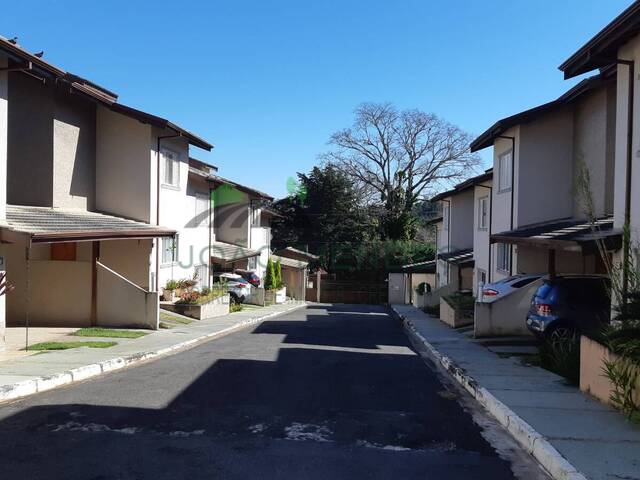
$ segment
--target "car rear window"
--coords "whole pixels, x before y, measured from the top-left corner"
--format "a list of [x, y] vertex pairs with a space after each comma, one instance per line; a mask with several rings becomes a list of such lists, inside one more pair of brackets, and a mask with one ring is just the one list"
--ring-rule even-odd
[[536, 292], [535, 296], [540, 298], [541, 299], [547, 299], [547, 298], [551, 293], [554, 289], [554, 285], [548, 282], [545, 282], [540, 286]]
[[512, 286], [514, 288], [521, 288], [533, 282], [538, 279], [535, 277], [531, 277], [529, 278], [523, 279], [513, 283]]

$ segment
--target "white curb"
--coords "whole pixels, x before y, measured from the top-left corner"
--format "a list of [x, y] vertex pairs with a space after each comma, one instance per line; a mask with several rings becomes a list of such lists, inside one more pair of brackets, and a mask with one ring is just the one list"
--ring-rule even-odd
[[406, 320], [403, 315], [391, 307], [402, 321], [405, 329], [425, 346], [433, 358], [487, 410], [549, 473], [555, 480], [587, 480], [587, 478], [582, 474], [556, 450], [546, 438], [532, 427], [485, 388], [478, 384], [476, 380], [459, 367], [448, 357], [442, 354], [421, 334], [417, 330], [411, 321]]
[[81, 381], [130, 366], [135, 364], [190, 348], [204, 341], [224, 336], [249, 326], [254, 325], [270, 318], [289, 313], [308, 305], [305, 303], [301, 303], [285, 310], [273, 312], [266, 315], [245, 320], [219, 331], [208, 333], [199, 337], [175, 344], [171, 346], [152, 351], [142, 352], [115, 358], [92, 364], [81, 366], [61, 373], [44, 376], [8, 385], [0, 386], [0, 403], [14, 400]]

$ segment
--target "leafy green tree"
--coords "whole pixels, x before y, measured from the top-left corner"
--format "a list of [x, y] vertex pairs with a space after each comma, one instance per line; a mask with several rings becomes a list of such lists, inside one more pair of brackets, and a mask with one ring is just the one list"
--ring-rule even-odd
[[275, 271], [274, 264], [270, 257], [267, 262], [266, 272], [265, 279], [265, 289], [270, 290], [277, 288], [276, 281], [276, 275]]
[[275, 271], [274, 275], [275, 279], [275, 288], [280, 290], [283, 286], [282, 271], [281, 261], [277, 260], [275, 264]]

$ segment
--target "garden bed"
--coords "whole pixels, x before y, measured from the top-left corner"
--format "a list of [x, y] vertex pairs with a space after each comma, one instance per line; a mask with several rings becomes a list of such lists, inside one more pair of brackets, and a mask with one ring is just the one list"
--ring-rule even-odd
[[181, 301], [171, 304], [164, 304], [162, 308], [194, 319], [201, 320], [226, 315], [230, 313], [230, 297], [228, 293], [223, 294], [211, 294], [194, 299], [193, 302]]

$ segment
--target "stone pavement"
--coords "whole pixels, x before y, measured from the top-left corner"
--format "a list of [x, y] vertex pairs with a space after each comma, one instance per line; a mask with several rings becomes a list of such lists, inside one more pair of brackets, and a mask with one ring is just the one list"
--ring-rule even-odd
[[629, 422], [618, 412], [583, 393], [576, 387], [567, 384], [563, 378], [543, 369], [523, 364], [518, 358], [502, 358], [463, 334], [450, 328], [436, 318], [429, 316], [412, 306], [394, 305], [393, 309], [404, 321], [406, 328], [418, 343], [423, 343], [431, 357], [439, 363], [481, 403], [556, 478], [571, 479], [587, 478], [597, 480], [640, 479], [640, 427]]
[[[246, 310], [207, 320], [193, 322], [187, 325], [177, 325], [173, 328], [159, 330], [137, 339], [111, 338], [100, 338], [94, 340], [113, 341], [119, 343], [108, 349], [83, 347], [61, 351], [51, 351], [18, 357], [0, 362], [0, 402], [19, 398], [60, 386], [86, 379], [193, 346], [199, 342], [218, 337], [275, 316], [280, 315], [305, 306], [305, 302], [290, 301], [284, 304]], [[82, 341], [95, 339], [84, 337], [72, 337], [68, 340]]]

